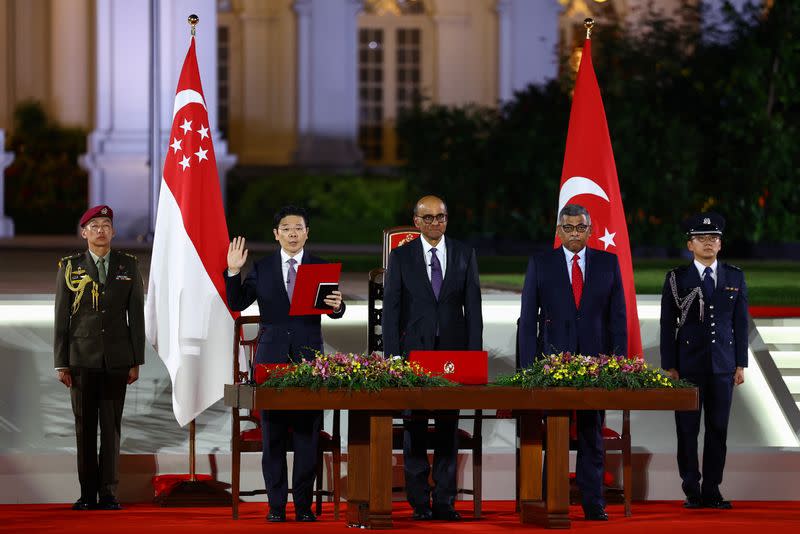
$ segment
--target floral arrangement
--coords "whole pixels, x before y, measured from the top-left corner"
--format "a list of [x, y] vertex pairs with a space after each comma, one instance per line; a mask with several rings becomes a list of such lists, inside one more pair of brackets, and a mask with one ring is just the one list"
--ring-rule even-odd
[[313, 360], [304, 359], [298, 363], [271, 366], [260, 385], [273, 388], [304, 387], [312, 389], [340, 389], [377, 391], [385, 388], [434, 387], [451, 386], [455, 384], [437, 375], [430, 374], [416, 362], [410, 362], [398, 357], [385, 357], [377, 353], [367, 355], [346, 353], [323, 354], [319, 352]]
[[561, 387], [620, 389], [669, 388], [692, 387], [687, 381], [671, 379], [662, 369], [650, 366], [642, 359], [619, 356], [603, 356], [593, 357], [566, 353], [552, 354], [536, 360], [531, 366], [521, 370], [510, 376], [498, 377], [494, 383], [500, 385], [532, 388]]

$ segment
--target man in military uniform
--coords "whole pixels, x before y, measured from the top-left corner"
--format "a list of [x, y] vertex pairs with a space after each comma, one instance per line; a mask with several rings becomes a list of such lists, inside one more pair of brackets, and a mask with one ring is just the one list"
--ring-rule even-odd
[[[121, 507], [115, 495], [118, 479], [120, 432], [126, 386], [138, 380], [139, 368], [144, 362], [144, 311], [143, 282], [134, 256], [111, 249], [113, 231], [113, 212], [109, 206], [96, 206], [86, 211], [80, 220], [81, 234], [88, 244], [88, 251], [63, 258], [59, 264], [55, 302], [54, 348], [55, 366], [59, 379], [70, 391], [76, 429], [78, 474], [82, 493], [72, 508], [76, 510], [102, 509], [118, 511]], [[98, 420], [101, 433], [99, 463], [97, 452], [97, 432]]]
[[[731, 503], [723, 499], [719, 490], [726, 457], [726, 441], [733, 387], [744, 382], [744, 372], [748, 359], [748, 316], [747, 291], [743, 272], [736, 267], [718, 261], [725, 221], [719, 214], [702, 213], [686, 220], [687, 246], [694, 256], [692, 263], [672, 270], [667, 274], [662, 294], [660, 345], [662, 367], [674, 378], [683, 378], [699, 387], [699, 410], [675, 412], [678, 448], [677, 456], [683, 491], [686, 495], [684, 507], [692, 509], [700, 508], [731, 509]], [[701, 410], [705, 410], [705, 432], [701, 486], [697, 442], [699, 433]]]

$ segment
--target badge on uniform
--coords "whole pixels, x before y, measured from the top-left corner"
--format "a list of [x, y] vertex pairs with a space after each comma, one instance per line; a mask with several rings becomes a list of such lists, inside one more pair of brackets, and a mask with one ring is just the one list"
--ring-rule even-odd
[[739, 291], [739, 287], [725, 287], [724, 290], [729, 291]]
[[118, 272], [114, 280], [130, 281], [132, 278], [128, 275], [126, 267], [123, 265], [119, 265], [118, 268]]

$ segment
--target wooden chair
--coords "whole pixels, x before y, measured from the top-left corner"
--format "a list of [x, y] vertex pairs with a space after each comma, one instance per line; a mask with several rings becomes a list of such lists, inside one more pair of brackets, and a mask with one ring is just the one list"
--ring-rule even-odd
[[[458, 415], [459, 419], [473, 419], [473, 430], [471, 434], [461, 429], [458, 430], [457, 445], [459, 450], [469, 450], [472, 454], [472, 489], [464, 488], [457, 488], [457, 494], [464, 494], [473, 496], [473, 513], [475, 518], [481, 518], [482, 488], [482, 424], [483, 414], [482, 410], [476, 410], [474, 415]], [[384, 268], [372, 269], [369, 274], [368, 297], [368, 349], [370, 353], [383, 350], [381, 324], [382, 318], [383, 280]], [[393, 450], [403, 450], [403, 424], [393, 424]], [[401, 233], [409, 233], [409, 227], [398, 227], [398, 228], [386, 230], [383, 235], [397, 230]], [[435, 429], [429, 424], [428, 434], [430, 438]], [[404, 488], [393, 487], [393, 491], [399, 491]], [[388, 259], [388, 254], [384, 255], [384, 261]]]
[[[322, 514], [322, 497], [332, 497], [334, 505], [334, 519], [339, 520], [341, 467], [340, 412], [336, 409], [333, 413], [333, 428], [330, 434], [321, 429], [318, 450], [315, 497], [316, 503], [316, 515]], [[245, 491], [240, 490], [241, 453], [250, 452], [262, 452], [262, 433], [260, 416], [259, 412], [243, 411], [233, 407], [231, 451], [232, 449], [232, 519], [238, 519], [239, 498], [242, 494], [248, 496], [266, 494], [265, 489]], [[233, 374], [234, 384], [250, 381], [258, 344], [258, 331], [251, 337], [246, 337], [245, 326], [250, 325], [249, 331], [256, 330], [260, 320], [260, 316], [241, 316], [235, 321], [233, 341]], [[323, 490], [323, 461], [325, 452], [331, 452], [332, 476], [329, 471], [329, 484], [330, 490]], [[249, 369], [242, 371], [240, 365], [240, 353], [243, 349]], [[242, 426], [247, 423], [251, 423], [255, 426], [247, 429]], [[290, 440], [288, 450], [292, 450]]]
[[[622, 432], [620, 433], [607, 427], [604, 422], [601, 430], [606, 457], [609, 451], [619, 451], [622, 456], [623, 464], [622, 475], [622, 501], [624, 505], [624, 513], [626, 517], [631, 517], [632, 481], [632, 468], [630, 422], [630, 410], [623, 410]], [[574, 417], [570, 427], [570, 449], [575, 450], [577, 446], [577, 438]], [[517, 324], [515, 359], [515, 368], [520, 369], [519, 330], [519, 318]], [[516, 462], [517, 467], [516, 494], [517, 507], [519, 507], [519, 449], [517, 449]], [[606, 495], [607, 500], [610, 495]]]

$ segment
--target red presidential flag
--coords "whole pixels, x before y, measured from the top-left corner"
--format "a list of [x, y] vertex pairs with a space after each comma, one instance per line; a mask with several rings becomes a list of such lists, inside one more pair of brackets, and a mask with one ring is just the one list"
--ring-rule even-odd
[[166, 365], [173, 385], [172, 398], [175, 418], [182, 427], [223, 396], [224, 384], [231, 379], [231, 344], [234, 316], [227, 307], [223, 272], [227, 267], [228, 235], [206, 104], [203, 94], [196, 55], [195, 40], [192, 36], [179, 80], [174, 103], [172, 128], [161, 181], [146, 305], [146, 329], [148, 339]]
[[[626, 300], [628, 343], [628, 356], [643, 356], [635, 290], [629, 238], [614, 158], [603, 103], [591, 59], [591, 40], [586, 38], [575, 85], [564, 159], [558, 203], [559, 212], [567, 203], [580, 204], [589, 210], [592, 221], [592, 234], [588, 243], [590, 247], [616, 254], [620, 264]], [[560, 244], [556, 237], [556, 247]]]

